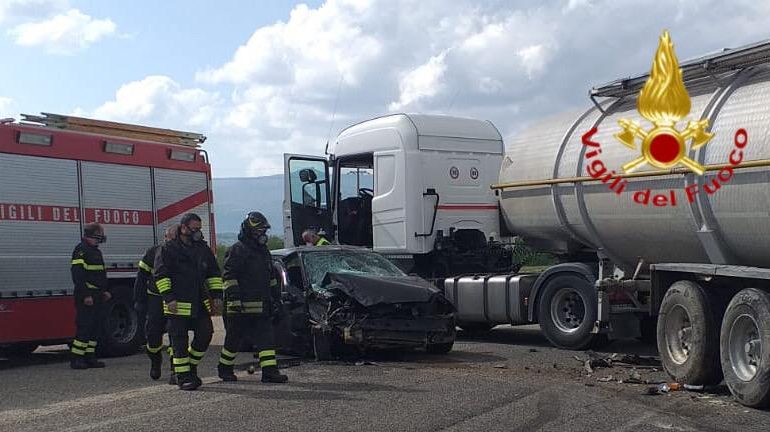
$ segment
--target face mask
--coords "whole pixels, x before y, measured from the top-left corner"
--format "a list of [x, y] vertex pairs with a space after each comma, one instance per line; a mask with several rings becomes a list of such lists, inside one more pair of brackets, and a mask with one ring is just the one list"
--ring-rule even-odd
[[266, 245], [268, 242], [268, 236], [264, 234], [262, 234], [258, 236], [257, 239], [258, 244], [262, 245]]
[[191, 240], [194, 242], [198, 242], [202, 241], [204, 237], [200, 229], [194, 230], [188, 227], [187, 226], [187, 230], [191, 233], [189, 235]]

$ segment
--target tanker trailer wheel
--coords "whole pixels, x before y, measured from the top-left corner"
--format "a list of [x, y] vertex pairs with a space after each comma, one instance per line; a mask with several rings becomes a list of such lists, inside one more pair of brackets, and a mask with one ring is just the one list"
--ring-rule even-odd
[[722, 377], [719, 361], [719, 342], [718, 337], [720, 321], [713, 311], [712, 301], [701, 286], [691, 281], [678, 281], [671, 285], [665, 294], [660, 307], [657, 326], [657, 344], [662, 363], [667, 373], [676, 381], [696, 385], [706, 385], [719, 383]]
[[546, 337], [554, 346], [565, 349], [578, 350], [586, 349], [590, 346], [595, 335], [591, 333], [596, 320], [598, 303], [596, 291], [590, 282], [584, 278], [573, 274], [564, 274], [554, 276], [546, 282], [538, 302], [538, 321]]
[[722, 369], [725, 382], [738, 402], [746, 406], [760, 408], [770, 406], [770, 293], [750, 288], [741, 291], [731, 300], [725, 314], [721, 328], [720, 344]]

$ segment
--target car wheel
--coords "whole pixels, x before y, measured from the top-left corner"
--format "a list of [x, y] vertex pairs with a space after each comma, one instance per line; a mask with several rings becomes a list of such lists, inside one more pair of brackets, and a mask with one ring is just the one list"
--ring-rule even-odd
[[590, 282], [584, 278], [573, 274], [561, 274], [551, 278], [546, 282], [538, 302], [538, 321], [545, 336], [556, 347], [573, 350], [582, 350], [588, 348], [595, 336], [591, 332], [597, 317], [597, 311], [598, 303], [596, 291]]
[[317, 361], [327, 361], [333, 359], [332, 350], [332, 336], [324, 331], [320, 328], [314, 328], [311, 330], [312, 336], [312, 341], [313, 355]]
[[696, 385], [708, 385], [718, 383], [722, 378], [719, 356], [719, 336], [720, 320], [713, 311], [712, 303], [703, 288], [697, 283], [690, 281], [678, 281], [671, 285], [661, 303], [657, 325], [657, 344], [663, 366], [667, 373], [676, 381]]
[[751, 288], [740, 291], [729, 303], [722, 323], [720, 340], [721, 364], [725, 382], [738, 402], [749, 407], [762, 408], [770, 406], [770, 345], [770, 293]]
[[452, 350], [454, 342], [452, 342], [433, 344], [427, 344], [426, 349], [427, 353], [432, 354], [447, 354]]

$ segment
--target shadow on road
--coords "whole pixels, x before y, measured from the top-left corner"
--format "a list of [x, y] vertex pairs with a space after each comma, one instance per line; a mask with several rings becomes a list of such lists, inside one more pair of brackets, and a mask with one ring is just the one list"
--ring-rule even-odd
[[68, 350], [64, 349], [60, 350], [52, 350], [38, 351], [31, 354], [16, 356], [8, 358], [0, 357], [0, 371], [5, 370], [33, 366], [63, 363], [69, 362], [70, 359]]
[[239, 395], [259, 399], [300, 400], [355, 400], [345, 393], [365, 392], [424, 393], [425, 391], [412, 388], [404, 388], [396, 386], [361, 382], [293, 382], [283, 385], [264, 384], [256, 380], [240, 380], [236, 383], [215, 383], [201, 387], [201, 391], [206, 392]]
[[328, 392], [295, 391], [279, 390], [261, 391], [256, 388], [246, 388], [239, 386], [238, 387], [227, 384], [215, 384], [202, 387], [197, 391], [205, 393], [214, 393], [243, 396], [255, 399], [281, 400], [292, 401], [328, 401], [333, 400], [346, 401], [355, 400], [340, 393]]
[[[467, 343], [489, 343], [511, 345], [533, 348], [554, 348], [541, 332], [539, 326], [534, 325], [514, 327], [501, 325], [496, 327], [489, 331], [481, 333], [476, 332], [458, 331], [458, 340]], [[636, 339], [616, 340], [600, 346], [591, 347], [593, 351], [604, 353], [610, 353], [631, 354], [643, 356], [658, 356], [657, 347], [653, 344], [645, 343]]]

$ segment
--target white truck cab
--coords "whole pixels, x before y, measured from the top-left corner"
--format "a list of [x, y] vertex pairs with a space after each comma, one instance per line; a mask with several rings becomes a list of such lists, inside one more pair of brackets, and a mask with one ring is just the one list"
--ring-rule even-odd
[[489, 121], [439, 115], [395, 114], [364, 121], [344, 129], [327, 149], [328, 157], [285, 154], [284, 226], [286, 243], [290, 245], [302, 245], [301, 234], [307, 228], [323, 229], [327, 239], [344, 244], [370, 247], [405, 265], [406, 269], [429, 276], [453, 275], [461, 267], [467, 272], [492, 270], [488, 266], [501, 267], [498, 258], [510, 265], [510, 259], [488, 254], [490, 243], [499, 254], [505, 254], [497, 242], [500, 238], [500, 217], [497, 197], [489, 186], [497, 181], [504, 150], [501, 134]]

